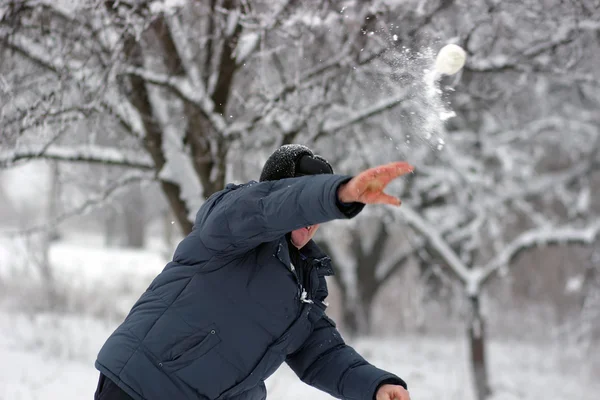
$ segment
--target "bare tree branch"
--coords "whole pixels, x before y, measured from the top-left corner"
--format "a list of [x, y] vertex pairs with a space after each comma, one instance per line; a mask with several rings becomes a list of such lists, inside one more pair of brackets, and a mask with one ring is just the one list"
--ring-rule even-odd
[[132, 171], [109, 185], [103, 192], [96, 196], [89, 197], [80, 205], [68, 211], [41, 225], [37, 225], [23, 230], [0, 232], [0, 235], [10, 236], [19, 235], [29, 235], [48, 230], [50, 227], [54, 227], [71, 218], [89, 212], [95, 208], [101, 206], [111, 199], [118, 191], [133, 183], [138, 183], [142, 181], [151, 181], [155, 179], [152, 176], [140, 171]]
[[143, 79], [149, 83], [162, 86], [170, 89], [181, 98], [186, 101], [198, 106], [207, 119], [210, 121], [217, 132], [223, 134], [227, 133], [227, 124], [224, 118], [213, 111], [215, 109], [214, 105], [208, 96], [204, 88], [195, 86], [186, 78], [153, 72], [142, 68], [134, 67], [127, 67], [125, 70], [127, 74], [133, 75]]
[[467, 290], [477, 290], [478, 288], [471, 285], [474, 281], [472, 272], [468, 268], [449, 245], [442, 237], [439, 232], [417, 213], [404, 203], [398, 210], [400, 215], [418, 232], [425, 237], [430, 244], [450, 266], [452, 270], [463, 283], [467, 286]]
[[128, 152], [114, 148], [95, 146], [71, 146], [67, 147], [53, 146], [48, 148], [34, 149], [19, 148], [10, 152], [0, 152], [0, 168], [7, 168], [12, 166], [21, 161], [36, 159], [49, 159], [68, 162], [81, 162], [117, 166], [129, 167], [144, 170], [153, 170], [154, 166], [150, 159], [139, 154], [139, 152]]
[[[18, 35], [6, 36], [9, 34], [0, 30], [0, 41], [10, 48], [35, 64], [54, 74], [59, 78], [66, 79], [70, 78], [79, 83], [81, 87], [94, 92], [98, 89], [90, 87], [89, 80], [89, 76], [93, 75], [94, 71], [81, 68], [81, 65], [71, 65], [67, 63], [60, 57], [52, 57], [48, 55], [52, 53], [47, 49], [23, 37], [18, 37]], [[139, 115], [129, 102], [122, 98], [114, 99], [109, 93], [98, 100], [99, 105], [118, 118], [124, 128], [133, 134], [138, 137], [144, 137], [144, 132], [143, 124]]]
[[[190, 219], [191, 207], [182, 195], [185, 188], [177, 181], [182, 178], [179, 174], [173, 174], [173, 170], [169, 166], [166, 150], [176, 146], [176, 142], [172, 143], [166, 141], [165, 133], [170, 133], [171, 129], [167, 132], [162, 131], [166, 127], [161, 125], [159, 117], [167, 112], [164, 103], [158, 104], [153, 104], [147, 82], [137, 75], [130, 75], [128, 81], [132, 88], [128, 96], [130, 104], [143, 119], [141, 120], [145, 134], [142, 140], [144, 147], [152, 159], [156, 169], [159, 174], [161, 187], [177, 220], [182, 231], [187, 233], [192, 231], [192, 223]], [[137, 67], [142, 67], [145, 63], [143, 49], [134, 36], [130, 35], [126, 38], [124, 49], [127, 61]], [[170, 172], [169, 180], [163, 177]], [[175, 156], [174, 161], [179, 161]]]
[[396, 253], [391, 256], [386, 258], [383, 263], [378, 266], [378, 281], [381, 285], [391, 278], [408, 260], [425, 247], [426, 242], [423, 240], [418, 240], [418, 242], [411, 245], [411, 247], [407, 249], [403, 248], [398, 250]]
[[588, 20], [584, 21], [572, 22], [559, 27], [548, 41], [532, 46], [521, 51], [522, 56], [496, 55], [486, 59], [468, 59], [465, 69], [477, 72], [489, 72], [513, 69], [520, 70], [528, 70], [532, 68], [522, 63], [521, 58], [533, 58], [549, 50], [568, 43], [574, 40], [572, 33], [578, 30], [587, 30], [596, 31], [600, 30], [600, 25], [599, 21]]
[[18, 133], [21, 134], [29, 130], [42, 126], [46, 126], [54, 124], [63, 124], [67, 125], [68, 123], [84, 119], [88, 117], [90, 113], [102, 111], [102, 109], [93, 103], [92, 105], [72, 106], [55, 110], [51, 110], [46, 112], [33, 118], [27, 118], [27, 114], [32, 110], [28, 109], [17, 113], [12, 118], [4, 120], [4, 125], [5, 129], [13, 124], [19, 124]]
[[371, 117], [384, 111], [392, 109], [409, 98], [410, 94], [408, 90], [386, 99], [371, 107], [359, 112], [350, 112], [351, 117], [345, 120], [332, 122], [325, 121], [322, 128], [310, 139], [311, 142], [315, 142], [321, 137], [328, 135], [332, 135], [347, 127], [361, 122]]
[[562, 227], [535, 229], [524, 232], [518, 236], [493, 259], [484, 266], [479, 268], [481, 269], [480, 279], [482, 283], [490, 277], [491, 275], [502, 267], [508, 265], [520, 252], [532, 247], [548, 245], [577, 244], [588, 245], [594, 243], [600, 232], [600, 220], [596, 220], [584, 228]]

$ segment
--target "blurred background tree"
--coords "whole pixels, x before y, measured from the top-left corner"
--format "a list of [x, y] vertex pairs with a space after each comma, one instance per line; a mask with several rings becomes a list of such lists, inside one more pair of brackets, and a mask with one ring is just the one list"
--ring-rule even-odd
[[[339, 313], [345, 333], [364, 336], [378, 332], [423, 332], [448, 335], [466, 322], [478, 398], [488, 397], [484, 332], [523, 339], [549, 337], [548, 328], [588, 345], [599, 340], [598, 260], [599, 199], [599, 81], [594, 56], [599, 52], [600, 8], [597, 2], [462, 0], [356, 1], [88, 1], [22, 1], [4, 1], [0, 9], [0, 149], [2, 218], [5, 228], [38, 236], [39, 261], [52, 295], [52, 268], [46, 255], [51, 242], [71, 232], [101, 233], [107, 246], [145, 247], [152, 236], [164, 237], [163, 252], [170, 253], [177, 239], [191, 230], [194, 214], [205, 199], [229, 182], [256, 179], [268, 154], [282, 143], [304, 143], [331, 161], [337, 172], [351, 174], [386, 161], [407, 160], [417, 167], [415, 173], [393, 188], [405, 202], [399, 210], [372, 209], [350, 222], [328, 224], [318, 242], [332, 254], [336, 267], [332, 313]], [[437, 49], [452, 41], [468, 51], [467, 66], [457, 75], [434, 80], [430, 72]], [[21, 181], [16, 171], [34, 167], [35, 182]], [[489, 310], [485, 327], [482, 308]]]

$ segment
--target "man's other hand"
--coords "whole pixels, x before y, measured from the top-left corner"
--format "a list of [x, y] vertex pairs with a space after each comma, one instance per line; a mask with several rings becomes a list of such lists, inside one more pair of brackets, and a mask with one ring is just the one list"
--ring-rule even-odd
[[401, 386], [398, 385], [384, 384], [379, 389], [376, 394], [376, 400], [410, 400], [410, 396], [408, 391]]

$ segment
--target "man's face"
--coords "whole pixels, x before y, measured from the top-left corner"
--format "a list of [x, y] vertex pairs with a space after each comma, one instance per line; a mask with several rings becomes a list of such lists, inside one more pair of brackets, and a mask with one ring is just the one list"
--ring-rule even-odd
[[294, 246], [299, 249], [303, 247], [311, 240], [318, 229], [319, 224], [307, 227], [295, 230], [291, 232], [291, 241]]

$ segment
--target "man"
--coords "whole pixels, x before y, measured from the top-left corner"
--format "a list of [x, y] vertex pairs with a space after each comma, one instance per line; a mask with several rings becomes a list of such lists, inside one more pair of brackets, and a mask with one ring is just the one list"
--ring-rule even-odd
[[337, 398], [352, 400], [410, 400], [403, 380], [368, 363], [355, 350], [344, 343], [333, 322], [324, 312], [328, 292], [325, 277], [332, 274], [331, 260], [311, 241], [320, 224], [331, 220], [355, 217], [366, 204], [400, 204], [400, 200], [382, 192], [391, 180], [413, 170], [407, 163], [394, 163], [367, 170], [355, 177], [335, 175], [329, 163], [304, 146], [288, 145], [277, 149], [265, 163], [259, 182], [237, 185], [231, 184], [208, 199], [198, 211], [193, 230], [177, 247], [173, 259], [155, 279], [134, 306], [125, 320], [109, 338], [100, 351], [95, 365], [101, 373], [95, 399], [105, 400], [126, 399], [146, 400], [209, 399], [264, 400], [266, 396], [265, 380], [284, 362], [306, 383]]

